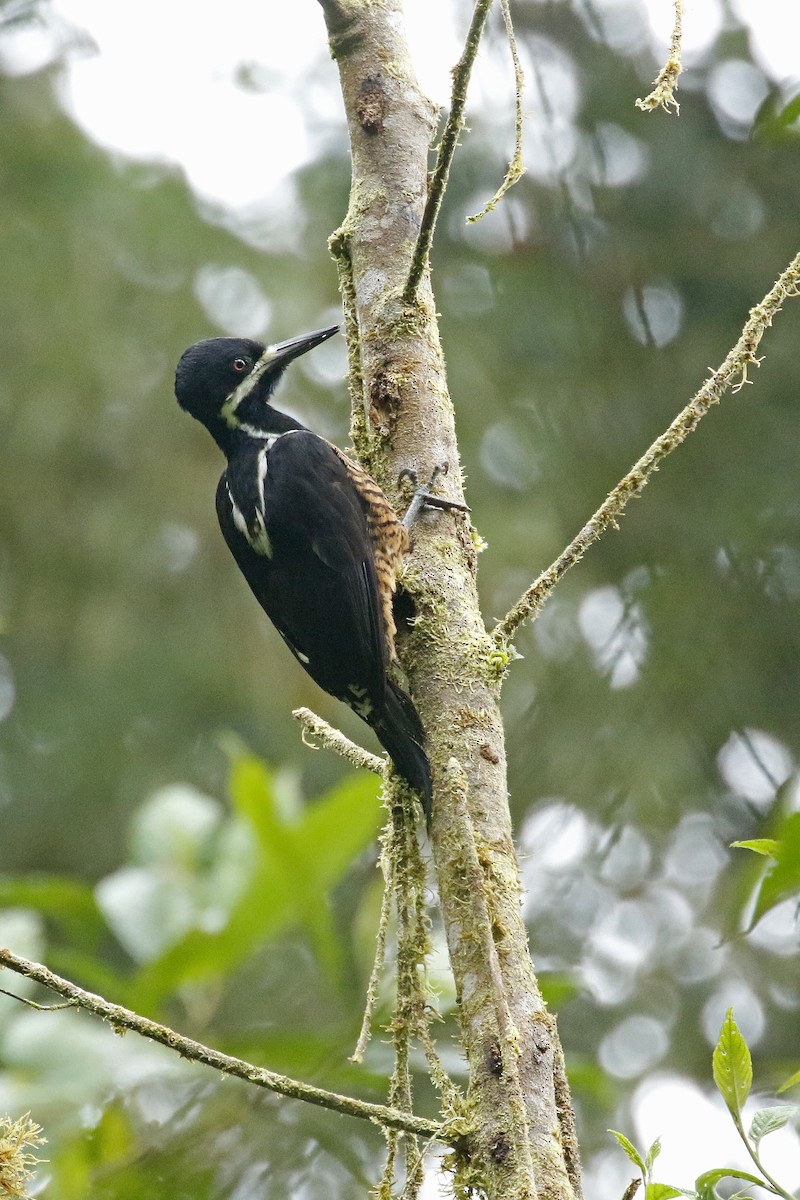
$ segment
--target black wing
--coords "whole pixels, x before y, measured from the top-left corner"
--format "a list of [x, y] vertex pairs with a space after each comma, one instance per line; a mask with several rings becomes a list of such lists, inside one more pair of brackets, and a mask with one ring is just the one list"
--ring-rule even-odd
[[[363, 700], [366, 709], [383, 703], [387, 652], [375, 566], [364, 507], [340, 458], [326, 441], [309, 431], [295, 431], [278, 437], [266, 454], [266, 474], [261, 450], [248, 450], [231, 460], [217, 491], [217, 509], [223, 535], [255, 596], [303, 666], [322, 688], [358, 709]], [[261, 520], [267, 540], [259, 537]]]

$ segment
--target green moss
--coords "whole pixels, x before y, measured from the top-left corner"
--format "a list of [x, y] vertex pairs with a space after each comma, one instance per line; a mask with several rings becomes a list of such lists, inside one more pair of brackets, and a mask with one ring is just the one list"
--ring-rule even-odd
[[505, 677], [509, 666], [513, 660], [514, 656], [511, 652], [495, 646], [486, 657], [485, 664], [488, 676], [492, 681], [499, 682]]
[[488, 548], [488, 543], [482, 536], [474, 526], [470, 523], [470, 536], [476, 552], [480, 554]]

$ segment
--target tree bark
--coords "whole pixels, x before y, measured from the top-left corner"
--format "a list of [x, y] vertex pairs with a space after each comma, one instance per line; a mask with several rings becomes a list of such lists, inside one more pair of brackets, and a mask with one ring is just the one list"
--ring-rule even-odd
[[[400, 659], [427, 731], [435, 788], [431, 838], [469, 1072], [469, 1096], [473, 1131], [460, 1179], [484, 1190], [492, 1200], [579, 1200], [579, 1161], [572, 1111], [554, 1019], [545, 1008], [534, 974], [521, 914], [519, 875], [508, 811], [504, 737], [497, 701], [508, 658], [485, 631], [476, 590], [476, 544], [466, 516], [438, 511], [424, 515], [415, 527], [412, 556], [401, 584], [416, 608], [412, 629], [400, 642]], [[400, 506], [399, 473], [412, 468], [423, 482], [438, 462], [450, 465], [443, 485], [450, 499], [463, 500], [453, 409], [448, 392], [428, 270], [409, 306], [402, 299], [426, 197], [429, 147], [436, 128], [436, 112], [418, 87], [405, 41], [401, 0], [322, 0], [332, 52], [338, 66], [350, 134], [353, 173], [348, 213], [331, 243], [340, 273], [350, 357], [354, 442], [359, 458]]]

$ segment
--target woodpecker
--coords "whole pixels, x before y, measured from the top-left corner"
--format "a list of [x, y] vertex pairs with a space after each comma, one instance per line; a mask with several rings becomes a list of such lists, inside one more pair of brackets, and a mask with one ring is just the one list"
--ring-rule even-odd
[[[334, 335], [340, 327], [332, 326], [269, 347], [249, 339], [227, 337], [202, 340], [185, 351], [177, 365], [175, 387], [178, 404], [207, 428], [228, 461], [216, 492], [216, 510], [224, 539], [254, 595], [297, 660], [325, 691], [349, 705], [374, 731], [401, 776], [419, 794], [428, 821], [431, 814], [431, 778], [423, 728], [411, 698], [388, 675], [395, 658], [395, 627], [392, 604], [398, 572], [409, 543], [407, 530], [374, 480], [341, 450], [271, 404], [274, 390], [289, 363]], [[408, 514], [413, 517], [423, 504], [463, 508], [419, 488]]]

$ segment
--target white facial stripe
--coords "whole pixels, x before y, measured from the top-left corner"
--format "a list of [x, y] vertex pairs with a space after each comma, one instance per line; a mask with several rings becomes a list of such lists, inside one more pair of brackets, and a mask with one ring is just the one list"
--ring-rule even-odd
[[261, 377], [269, 367], [274, 358], [275, 346], [268, 346], [251, 371], [225, 400], [221, 410], [221, 415], [230, 428], [244, 428], [236, 417], [236, 411], [243, 401], [253, 390]]

